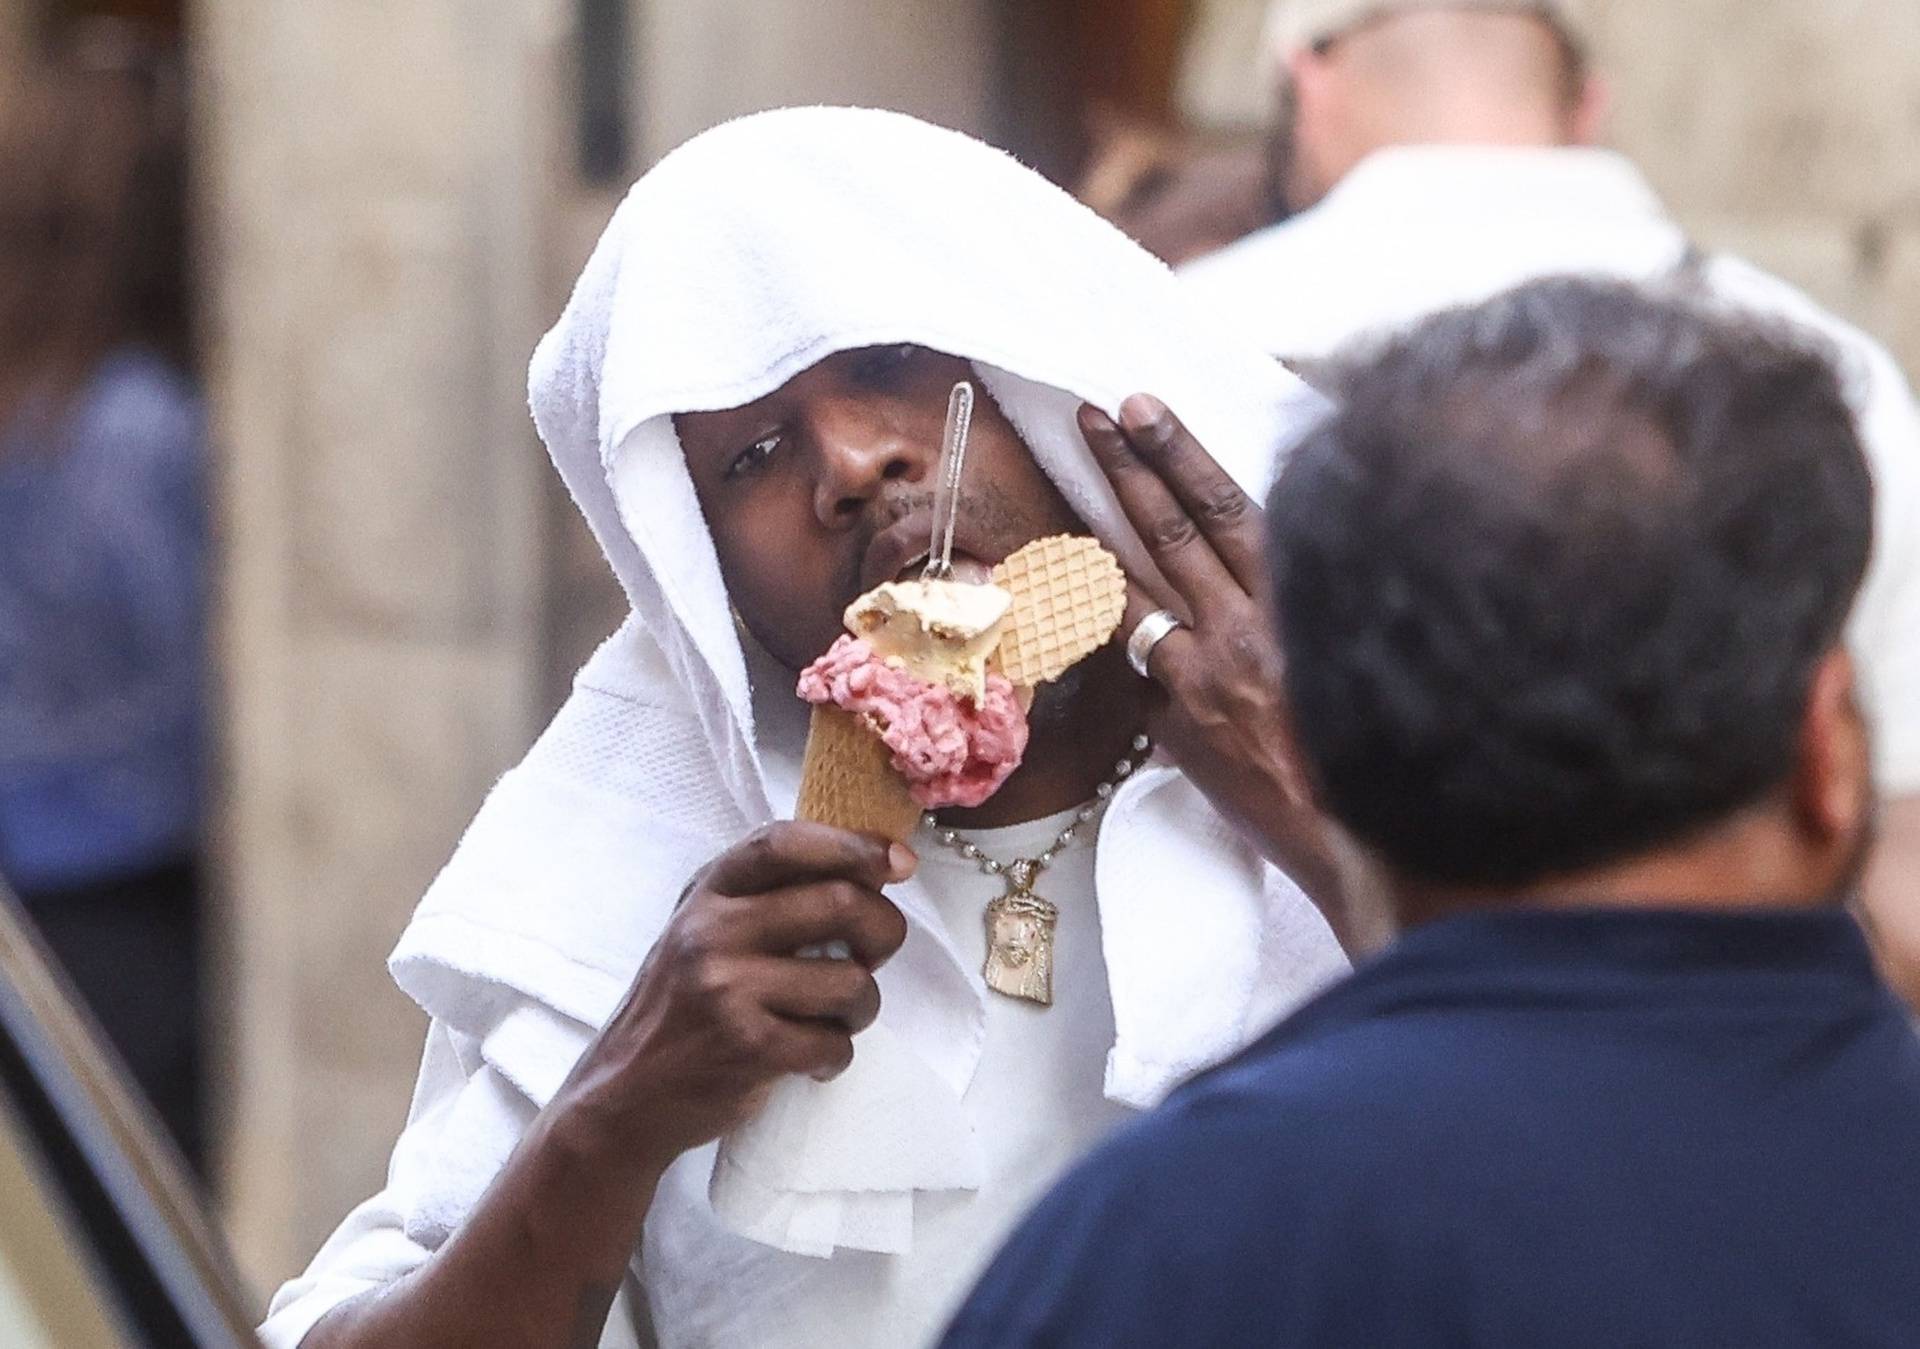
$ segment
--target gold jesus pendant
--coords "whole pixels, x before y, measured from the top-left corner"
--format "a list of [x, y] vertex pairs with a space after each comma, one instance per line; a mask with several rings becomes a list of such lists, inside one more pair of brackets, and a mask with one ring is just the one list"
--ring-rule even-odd
[[1031, 863], [1023, 861], [1008, 867], [1008, 893], [990, 902], [985, 910], [988, 950], [983, 976], [988, 987], [1001, 994], [1050, 1006], [1052, 1001], [1053, 936], [1058, 916], [1057, 907], [1033, 893], [1032, 886], [1037, 872]]

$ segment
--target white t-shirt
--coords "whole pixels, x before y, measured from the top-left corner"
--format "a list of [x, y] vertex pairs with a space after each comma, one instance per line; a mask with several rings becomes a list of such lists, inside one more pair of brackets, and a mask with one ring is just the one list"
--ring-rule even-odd
[[[1402, 328], [1438, 310], [1485, 299], [1528, 280], [1579, 273], [1646, 282], [1672, 275], [1686, 253], [1688, 239], [1631, 161], [1601, 149], [1423, 146], [1385, 149], [1364, 160], [1317, 207], [1181, 269], [1192, 292], [1224, 319], [1282, 359], [1321, 360], [1356, 340]], [[1782, 281], [1734, 258], [1712, 253], [1700, 278], [1719, 300], [1810, 327], [1834, 343], [1841, 357], [1876, 485], [1875, 554], [1849, 630], [1877, 726], [1880, 781], [1893, 796], [1920, 793], [1920, 414], [1906, 379], [1886, 350]]]
[[[1034, 886], [1061, 911], [1055, 939], [1054, 1005], [1050, 1009], [990, 994], [983, 1054], [963, 1102], [985, 1157], [986, 1181], [977, 1192], [918, 1196], [912, 1253], [901, 1257], [842, 1251], [827, 1261], [789, 1254], [739, 1238], [718, 1225], [706, 1198], [714, 1147], [687, 1154], [668, 1170], [655, 1200], [631, 1280], [602, 1340], [603, 1347], [657, 1344], [663, 1349], [904, 1349], [931, 1342], [1015, 1222], [1056, 1178], [1133, 1112], [1105, 1098], [1102, 1079], [1114, 1029], [1094, 886], [1094, 829], [1084, 829]], [[408, 1169], [435, 1166], [437, 1126], [466, 1083], [475, 1056], [446, 1027], [433, 1026], [409, 1123], [395, 1150], [387, 1191], [356, 1210], [315, 1258], [307, 1273], [282, 1289], [260, 1334], [270, 1349], [291, 1349], [333, 1306], [417, 1268], [431, 1253], [407, 1238], [393, 1193], [407, 1191]], [[924, 834], [917, 842], [925, 885], [962, 956], [977, 969], [985, 960], [984, 906], [1006, 886]], [[986, 855], [1004, 862], [1040, 853], [1071, 819], [1072, 812], [1014, 827], [967, 834]]]

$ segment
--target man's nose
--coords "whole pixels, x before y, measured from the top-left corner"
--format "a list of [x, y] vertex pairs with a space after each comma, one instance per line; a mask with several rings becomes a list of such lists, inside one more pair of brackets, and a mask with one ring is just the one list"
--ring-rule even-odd
[[817, 410], [808, 429], [816, 451], [815, 509], [819, 521], [828, 528], [840, 528], [856, 520], [889, 482], [920, 482], [928, 473], [938, 448], [921, 445], [882, 410], [863, 405], [856, 399]]

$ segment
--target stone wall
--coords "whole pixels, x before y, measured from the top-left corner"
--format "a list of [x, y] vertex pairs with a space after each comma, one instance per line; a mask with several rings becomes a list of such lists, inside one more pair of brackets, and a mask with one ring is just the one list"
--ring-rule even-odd
[[387, 1147], [403, 1119], [424, 1021], [384, 975], [383, 960], [411, 908], [494, 777], [537, 729], [541, 700], [545, 472], [524, 412], [524, 362], [540, 318], [528, 54], [540, 45], [541, 8], [514, 0], [419, 0], [400, 6], [357, 0], [204, 0], [195, 33], [211, 303], [210, 372], [221, 452], [221, 666], [225, 691], [225, 804], [219, 837], [228, 949], [224, 1194], [236, 1252], [264, 1287], [299, 1266], [351, 1203], [377, 1189]]
[[988, 0], [942, 0], [938, 3], [903, 3], [899, 0], [648, 0], [638, 6], [645, 49], [639, 71], [644, 145], [654, 156], [719, 120], [758, 109], [802, 102], [857, 103], [896, 108], [948, 125], [976, 131], [987, 123], [993, 78], [991, 5]]
[[1910, 372], [1920, 371], [1920, 4], [1901, 0], [1611, 0], [1595, 16], [1595, 49], [1616, 90], [1612, 139], [1635, 157], [1704, 244], [1741, 253], [1783, 275], [1891, 344]]
[[[1910, 371], [1920, 371], [1920, 4], [1899, 0], [1588, 0], [1595, 60], [1614, 91], [1610, 140], [1642, 164], [1676, 213], [1707, 247], [1737, 252], [1777, 272], [1891, 344]], [[1201, 0], [1206, 38], [1189, 65], [1184, 103], [1192, 114], [1215, 124], [1246, 122], [1263, 107], [1256, 54], [1265, 0]]]

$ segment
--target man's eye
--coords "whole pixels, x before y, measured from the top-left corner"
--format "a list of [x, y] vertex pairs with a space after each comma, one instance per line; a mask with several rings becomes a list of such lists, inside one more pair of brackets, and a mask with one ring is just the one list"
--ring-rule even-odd
[[916, 354], [918, 349], [910, 344], [874, 348], [863, 354], [856, 367], [857, 379], [866, 384], [883, 385], [898, 377]]
[[751, 475], [764, 465], [779, 447], [782, 438], [777, 434], [762, 438], [736, 456], [728, 465], [723, 476], [729, 481]]

